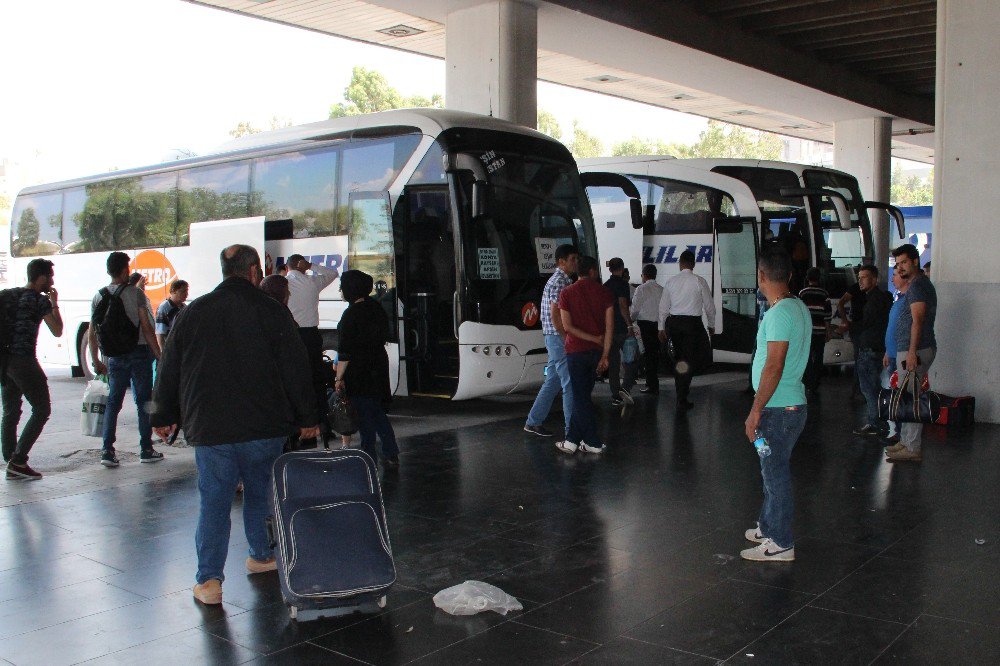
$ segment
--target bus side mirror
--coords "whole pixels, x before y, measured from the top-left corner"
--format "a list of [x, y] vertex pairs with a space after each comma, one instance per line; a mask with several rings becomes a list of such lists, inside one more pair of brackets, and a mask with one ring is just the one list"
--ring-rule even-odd
[[634, 183], [625, 176], [620, 174], [607, 172], [585, 172], [580, 174], [581, 183], [585, 189], [592, 187], [607, 187], [621, 189], [629, 199], [629, 208], [632, 227], [636, 229], [643, 229], [643, 213], [640, 195], [638, 190]]
[[477, 180], [473, 182], [471, 202], [471, 216], [474, 220], [483, 218], [488, 216], [488, 196], [489, 184], [483, 181]]
[[841, 229], [848, 232], [852, 227], [850, 213], [846, 197], [840, 192], [826, 188], [792, 188], [787, 187], [780, 188], [779, 192], [782, 197], [825, 197], [829, 198], [838, 217], [838, 222]]
[[869, 201], [865, 201], [864, 205], [866, 209], [874, 209], [886, 211], [895, 221], [899, 238], [903, 240], [906, 236], [905, 227], [905, 221], [903, 212], [898, 207], [881, 202]]
[[632, 225], [634, 229], [642, 229], [644, 226], [643, 209], [641, 202], [638, 198], [630, 198], [630, 214]]
[[728, 216], [716, 213], [713, 217], [713, 223], [714, 229], [717, 234], [725, 234], [742, 233], [746, 224], [756, 223], [756, 218], [752, 217]]

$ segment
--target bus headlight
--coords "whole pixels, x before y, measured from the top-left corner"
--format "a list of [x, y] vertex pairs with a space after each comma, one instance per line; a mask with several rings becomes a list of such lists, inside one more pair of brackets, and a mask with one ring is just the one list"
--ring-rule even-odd
[[488, 347], [484, 347], [483, 352], [486, 356], [490, 355], [491, 351], [490, 347], [486, 346]]

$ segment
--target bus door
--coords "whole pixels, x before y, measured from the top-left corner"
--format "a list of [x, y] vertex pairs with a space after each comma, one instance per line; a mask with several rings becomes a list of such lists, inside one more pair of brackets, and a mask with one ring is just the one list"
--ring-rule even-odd
[[459, 353], [458, 339], [455, 334], [454, 305], [456, 290], [456, 270], [455, 247], [449, 203], [449, 189], [441, 186], [418, 186], [406, 188], [407, 212], [397, 230], [397, 256], [401, 257], [401, 298], [404, 321], [403, 355], [407, 363], [407, 380], [410, 394], [450, 398], [458, 387]]
[[749, 355], [754, 351], [758, 319], [756, 303], [757, 277], [757, 248], [756, 219], [752, 217], [724, 217], [716, 220], [714, 234], [714, 262], [717, 272], [721, 294], [721, 329], [713, 339], [716, 361], [737, 361], [742, 359], [736, 357], [727, 359], [721, 352], [729, 352]]

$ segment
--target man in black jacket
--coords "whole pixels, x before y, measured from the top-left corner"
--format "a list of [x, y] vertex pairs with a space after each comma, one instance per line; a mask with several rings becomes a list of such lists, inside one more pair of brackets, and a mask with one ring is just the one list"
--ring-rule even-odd
[[861, 391], [867, 403], [867, 421], [865, 425], [854, 430], [854, 434], [866, 436], [885, 436], [888, 432], [888, 423], [878, 418], [878, 396], [881, 383], [882, 359], [885, 353], [885, 335], [893, 300], [889, 294], [878, 287], [878, 269], [871, 265], [861, 266], [858, 275], [858, 283], [864, 295], [864, 308], [857, 326], [857, 356], [855, 371]]
[[289, 434], [297, 429], [300, 437], [314, 437], [318, 435], [317, 416], [306, 352], [294, 323], [286, 308], [256, 287], [261, 278], [260, 257], [253, 247], [233, 244], [221, 253], [223, 282], [210, 293], [195, 300], [177, 316], [165, 348], [155, 386], [152, 422], [158, 435], [166, 440], [183, 421], [187, 441], [195, 447], [201, 505], [195, 541], [199, 562], [193, 596], [204, 604], [221, 604], [223, 573], [229, 542], [231, 504], [240, 479], [244, 488], [244, 530], [250, 546], [246, 567], [249, 573], [259, 573], [277, 568], [266, 533], [267, 491], [271, 468]]

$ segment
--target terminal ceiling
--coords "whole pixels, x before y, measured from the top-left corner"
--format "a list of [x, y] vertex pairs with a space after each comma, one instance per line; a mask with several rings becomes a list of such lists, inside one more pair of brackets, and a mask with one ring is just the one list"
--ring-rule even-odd
[[[933, 159], [936, 0], [588, 0], [552, 0], [538, 5], [538, 79], [787, 135], [832, 143], [835, 121], [877, 116], [893, 117], [893, 155], [932, 163]], [[445, 57], [445, 22], [449, 12], [482, 3], [478, 0], [188, 0], [200, 4], [329, 34], [440, 58]]]

